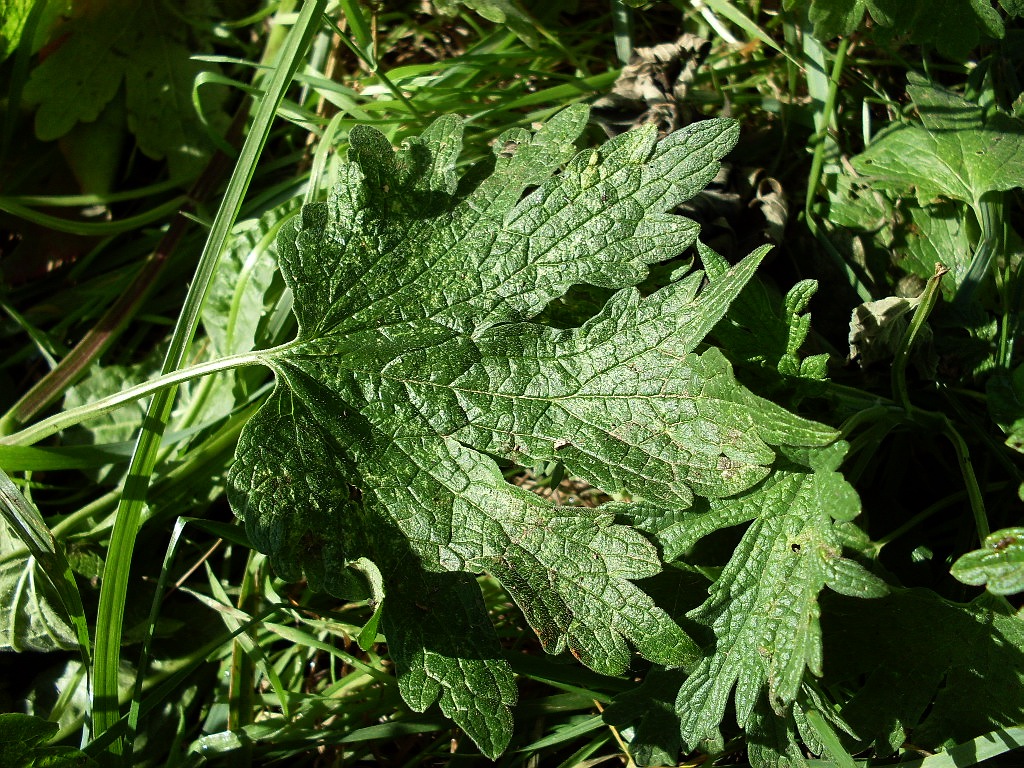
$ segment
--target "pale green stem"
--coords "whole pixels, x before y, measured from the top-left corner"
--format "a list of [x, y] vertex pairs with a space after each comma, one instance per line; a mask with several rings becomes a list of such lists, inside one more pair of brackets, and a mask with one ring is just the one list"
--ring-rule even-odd
[[127, 404], [181, 383], [217, 372], [258, 364], [267, 364], [265, 352], [247, 352], [173, 371], [94, 402], [59, 413], [8, 436], [0, 438], [0, 444], [19, 445], [32, 445], [49, 436], [83, 421], [109, 413]]
[[949, 270], [942, 263], [936, 263], [934, 274], [928, 281], [915, 310], [909, 326], [902, 338], [895, 354], [892, 369], [892, 387], [894, 399], [910, 414], [912, 408], [906, 383], [906, 369], [913, 345], [935, 305], [940, 294], [941, 279]]
[[805, 200], [805, 222], [811, 233], [845, 275], [850, 284], [857, 292], [862, 301], [870, 301], [872, 297], [865, 283], [836, 249], [828, 238], [826, 233], [820, 229], [813, 208], [818, 186], [821, 180], [824, 164], [827, 132], [835, 110], [839, 81], [849, 47], [849, 40], [841, 40], [837, 49], [824, 105], [820, 128], [812, 140], [814, 151]]

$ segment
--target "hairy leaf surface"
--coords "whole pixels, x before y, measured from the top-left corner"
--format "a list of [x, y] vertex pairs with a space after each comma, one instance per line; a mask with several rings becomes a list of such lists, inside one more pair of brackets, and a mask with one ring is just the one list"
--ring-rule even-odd
[[[410, 705], [421, 710], [436, 701], [491, 755], [507, 743], [515, 691], [473, 582], [462, 574], [486, 571], [503, 582], [550, 653], [567, 649], [594, 670], [615, 675], [628, 667], [630, 642], [642, 656], [670, 667], [694, 665], [698, 646], [632, 581], [658, 573], [661, 563], [653, 544], [605, 510], [557, 507], [504, 481], [498, 461], [528, 465], [555, 460], [605, 491], [639, 496], [665, 507], [687, 508], [697, 495], [718, 498], [742, 492], [769, 475], [778, 445], [815, 446], [832, 442], [835, 433], [755, 397], [739, 386], [721, 352], [694, 351], [747, 281], [764, 252], [709, 277], [697, 271], [643, 299], [635, 289], [651, 263], [677, 255], [696, 240], [696, 224], [667, 212], [705, 186], [737, 138], [732, 121], [710, 119], [658, 141], [653, 126], [617, 137], [598, 150], [577, 153], [573, 143], [587, 121], [586, 109], [570, 107], [534, 134], [516, 129], [498, 137], [492, 162], [455, 174], [463, 124], [443, 117], [396, 152], [373, 128], [354, 127], [340, 183], [326, 203], [308, 205], [282, 231], [279, 242], [282, 273], [294, 295], [299, 331], [296, 341], [264, 354], [278, 378], [275, 392], [242, 434], [229, 480], [231, 504], [245, 520], [250, 537], [286, 579], [306, 576], [312, 586], [346, 598], [361, 595], [360, 579], [345, 566], [362, 556], [376, 562], [386, 582], [382, 623]], [[618, 290], [598, 314], [578, 328], [552, 329], [529, 320], [578, 282]]]

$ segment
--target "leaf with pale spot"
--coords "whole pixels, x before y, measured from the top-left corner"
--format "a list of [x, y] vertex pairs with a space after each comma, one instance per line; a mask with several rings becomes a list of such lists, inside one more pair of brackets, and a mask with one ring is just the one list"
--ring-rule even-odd
[[[560, 508], [505, 481], [497, 460], [527, 465], [559, 459], [571, 471], [606, 491], [639, 496], [667, 507], [686, 508], [697, 495], [718, 498], [740, 493], [770, 475], [778, 446], [822, 446], [834, 440], [834, 431], [790, 414], [742, 389], [718, 350], [695, 351], [752, 274], [764, 250], [708, 277], [697, 271], [644, 298], [632, 287], [644, 279], [649, 264], [679, 255], [697, 239], [693, 221], [667, 213], [709, 183], [738, 134], [731, 120], [706, 120], [658, 141], [654, 126], [621, 135], [599, 149], [578, 153], [573, 145], [588, 119], [585, 107], [562, 111], [534, 134], [517, 128], [497, 138], [492, 159], [458, 177], [462, 122], [445, 116], [396, 152], [377, 130], [354, 127], [339, 184], [327, 202], [311, 204], [284, 227], [278, 242], [282, 274], [293, 294], [299, 331], [295, 341], [261, 355], [276, 373], [277, 388], [242, 433], [229, 479], [229, 498], [255, 546], [267, 553], [281, 575], [346, 598], [367, 596], [350, 564], [363, 557], [375, 562], [385, 580], [382, 623], [406, 699], [416, 710], [438, 703], [491, 756], [508, 742], [515, 689], [472, 579], [463, 574], [490, 573], [509, 591], [549, 652], [569, 651], [596, 671], [619, 675], [630, 664], [630, 645], [650, 660], [675, 668], [697, 664], [699, 648], [633, 581], [657, 574], [661, 564], [654, 545], [604, 509]], [[529, 320], [581, 282], [617, 290], [602, 310], [581, 327], [559, 330]]]

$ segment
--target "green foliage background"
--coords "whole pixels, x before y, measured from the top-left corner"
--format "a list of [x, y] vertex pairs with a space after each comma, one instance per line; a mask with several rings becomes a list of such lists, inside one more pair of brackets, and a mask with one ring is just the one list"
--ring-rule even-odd
[[452, 2], [438, 3], [0, 2], [0, 302], [6, 359], [0, 361], [0, 594], [11, 609], [0, 615], [0, 763], [16, 765], [378, 764], [876, 766], [966, 766], [1013, 756], [1024, 736], [1021, 523], [1024, 377], [1019, 347], [1024, 166], [1024, 7], [1012, 0], [605, 3]]

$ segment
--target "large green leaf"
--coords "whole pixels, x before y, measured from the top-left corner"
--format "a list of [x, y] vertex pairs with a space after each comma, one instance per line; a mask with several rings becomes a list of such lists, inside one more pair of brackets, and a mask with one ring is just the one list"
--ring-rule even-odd
[[897, 590], [884, 599], [867, 603], [836, 598], [827, 603], [830, 620], [826, 626], [827, 678], [838, 690], [850, 685], [855, 693], [840, 713], [864, 743], [873, 744], [882, 755], [894, 752], [908, 739], [920, 749], [947, 747], [1021, 722], [1024, 717], [1024, 624], [1007, 604], [987, 597], [966, 606], [945, 601], [928, 590]]
[[[460, 574], [486, 571], [503, 582], [550, 653], [567, 649], [594, 670], [617, 675], [630, 664], [629, 641], [642, 656], [670, 667], [693, 666], [700, 655], [695, 644], [633, 581], [659, 572], [658, 551], [638, 532], [615, 522], [612, 511], [557, 507], [504, 481], [497, 460], [528, 465], [557, 460], [598, 487], [682, 509], [698, 495], [719, 498], [742, 492], [769, 475], [777, 445], [818, 446], [833, 441], [834, 431], [796, 417], [740, 388], [718, 350], [694, 351], [753, 273], [763, 251], [708, 279], [698, 271], [644, 298], [630, 286], [645, 278], [648, 264], [677, 255], [696, 240], [695, 223], [666, 213], [710, 182], [738, 134], [733, 121], [708, 120], [658, 141], [653, 126], [620, 136], [599, 149], [576, 154], [573, 143], [587, 120], [586, 108], [569, 108], [534, 134], [515, 129], [498, 137], [493, 160], [456, 177], [462, 123], [443, 117], [396, 153], [378, 131], [354, 128], [342, 180], [327, 203], [309, 205], [282, 230], [279, 245], [282, 273], [294, 295], [299, 331], [295, 341], [263, 355], [278, 377], [275, 392], [242, 434], [229, 480], [229, 497], [256, 547], [268, 553], [281, 575], [348, 598], [361, 594], [358, 577], [345, 567], [362, 556], [374, 561], [385, 578], [383, 623], [409, 705], [422, 710], [435, 700], [492, 756], [505, 746], [514, 687], [472, 583]], [[558, 330], [528, 321], [577, 282], [619, 289], [597, 315], [578, 328]]]
[[966, 202], [976, 208], [986, 193], [1010, 190], [1024, 185], [1024, 123], [998, 112], [985, 122], [980, 107], [912, 75], [909, 80], [908, 90], [922, 119], [922, 123], [898, 123], [880, 132], [865, 151], [853, 159], [853, 166], [860, 173], [897, 189], [914, 188], [920, 201], [927, 203], [936, 195]]

